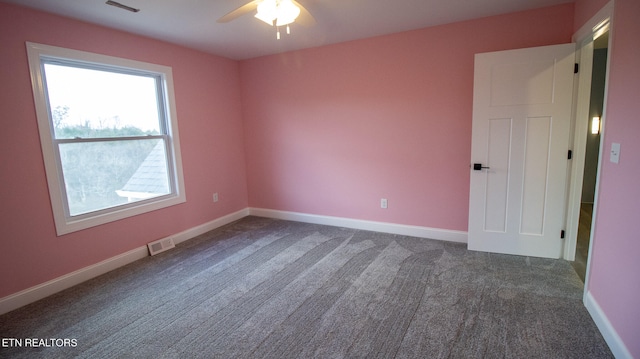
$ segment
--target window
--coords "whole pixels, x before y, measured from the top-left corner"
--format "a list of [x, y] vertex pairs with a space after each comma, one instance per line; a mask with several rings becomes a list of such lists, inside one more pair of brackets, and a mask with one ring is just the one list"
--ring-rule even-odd
[[38, 44], [27, 43], [37, 117], [52, 207], [58, 235], [64, 234], [184, 202], [186, 202], [180, 157], [178, 131], [174, 102], [171, 68], [158, 65]]

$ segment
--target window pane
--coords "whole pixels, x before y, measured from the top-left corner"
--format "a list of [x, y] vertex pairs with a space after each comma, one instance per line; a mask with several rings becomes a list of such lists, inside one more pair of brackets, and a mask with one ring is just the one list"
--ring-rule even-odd
[[74, 216], [149, 198], [170, 194], [170, 188], [164, 139], [146, 139], [141, 140], [65, 143], [59, 145], [62, 168], [70, 215]]
[[47, 85], [47, 92], [55, 135], [56, 139], [115, 137], [161, 134], [160, 120], [158, 110], [157, 77], [126, 74], [45, 63], [45, 69]]

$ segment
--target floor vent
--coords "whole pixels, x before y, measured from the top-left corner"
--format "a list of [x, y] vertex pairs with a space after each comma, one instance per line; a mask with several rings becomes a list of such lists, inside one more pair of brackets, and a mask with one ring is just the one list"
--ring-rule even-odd
[[175, 247], [175, 245], [172, 238], [164, 238], [166, 239], [161, 239], [147, 244], [151, 256], [152, 256], [170, 249]]

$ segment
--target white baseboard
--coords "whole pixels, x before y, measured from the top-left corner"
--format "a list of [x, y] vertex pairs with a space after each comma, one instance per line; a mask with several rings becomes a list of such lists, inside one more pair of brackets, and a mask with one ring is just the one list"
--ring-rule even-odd
[[100, 262], [67, 274], [49, 281], [21, 291], [0, 299], [0, 315], [31, 303], [98, 276], [148, 256], [148, 248], [145, 246], [137, 248]]
[[[467, 243], [467, 232], [397, 224], [318, 215], [253, 208], [246, 208], [165, 238], [172, 238], [175, 244], [178, 244], [217, 228], [250, 215], [309, 223], [320, 224], [373, 231], [441, 240]], [[123, 266], [148, 256], [148, 249], [146, 245], [100, 262], [5, 297], [0, 299], [0, 315], [26, 305]]]
[[599, 330], [600, 331], [613, 354], [618, 359], [632, 359], [633, 357], [613, 326], [608, 319], [606, 315], [590, 292], [587, 292], [584, 298], [584, 303], [587, 309]]
[[165, 238], [172, 238], [175, 244], [178, 244], [195, 237], [230, 223], [250, 215], [249, 207], [241, 210], [219, 218], [195, 227], [189, 229], [179, 233], [178, 233]]
[[[149, 255], [147, 246], [145, 245], [100, 262], [78, 270], [46, 282], [10, 295], [0, 299], [0, 315], [34, 302], [83, 282], [143, 258]], [[180, 243], [249, 215], [249, 209], [247, 208], [222, 217], [179, 233], [164, 238], [172, 238], [175, 244]]]
[[309, 214], [257, 208], [250, 208], [250, 214], [255, 216], [287, 220], [309, 223], [326, 225], [373, 231], [387, 233], [433, 239], [437, 240], [467, 243], [467, 232], [408, 225], [354, 219], [338, 217]]

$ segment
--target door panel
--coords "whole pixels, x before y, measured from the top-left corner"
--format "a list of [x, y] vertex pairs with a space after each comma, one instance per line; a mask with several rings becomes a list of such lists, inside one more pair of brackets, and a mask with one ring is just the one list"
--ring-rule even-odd
[[470, 184], [469, 249], [493, 252], [555, 258], [561, 258], [563, 244], [560, 233], [564, 225], [565, 192], [573, 83], [574, 43], [534, 48], [477, 54], [475, 60], [474, 97], [472, 140], [472, 163], [482, 163], [482, 170], [472, 169]]
[[505, 119], [489, 119], [488, 162], [492, 171], [492, 176], [487, 177], [486, 206], [485, 213], [485, 231], [506, 232], [507, 228], [507, 202], [509, 185], [508, 180], [509, 155], [511, 144], [511, 139], [510, 135], [512, 128], [512, 120], [509, 118]]
[[551, 103], [553, 99], [554, 66], [553, 59], [544, 59], [544, 61], [534, 61], [530, 62], [498, 64], [492, 67], [491, 72], [491, 106], [505, 106], [518, 105]]
[[543, 235], [546, 193], [548, 175], [547, 171], [550, 160], [549, 148], [551, 131], [551, 117], [537, 117], [526, 119], [526, 134], [524, 154], [523, 196], [522, 207], [521, 226], [520, 233], [536, 235]]

